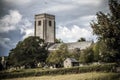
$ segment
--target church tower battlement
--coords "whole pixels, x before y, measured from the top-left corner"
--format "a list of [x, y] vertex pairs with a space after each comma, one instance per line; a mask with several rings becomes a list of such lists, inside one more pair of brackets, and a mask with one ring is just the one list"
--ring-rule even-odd
[[43, 38], [45, 42], [54, 43], [55, 41], [55, 16], [50, 14], [42, 13], [44, 14], [39, 14], [35, 15], [35, 28], [34, 35], [37, 36], [39, 36], [42, 40]]

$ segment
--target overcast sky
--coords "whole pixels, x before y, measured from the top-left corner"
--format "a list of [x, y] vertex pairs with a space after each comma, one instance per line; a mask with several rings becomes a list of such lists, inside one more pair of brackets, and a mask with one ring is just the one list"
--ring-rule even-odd
[[8, 55], [10, 49], [14, 48], [16, 46], [17, 42], [22, 40], [27, 37], [34, 34], [34, 15], [36, 14], [47, 13], [55, 15], [56, 19], [56, 37], [63, 40], [65, 42], [76, 42], [80, 37], [84, 37], [88, 40], [96, 39], [95, 38], [92, 34], [92, 30], [89, 23], [92, 21], [90, 20], [96, 20], [96, 12], [101, 11], [105, 13], [109, 12], [108, 4], [108, 0], [0, 0], [0, 56], [7, 55]]

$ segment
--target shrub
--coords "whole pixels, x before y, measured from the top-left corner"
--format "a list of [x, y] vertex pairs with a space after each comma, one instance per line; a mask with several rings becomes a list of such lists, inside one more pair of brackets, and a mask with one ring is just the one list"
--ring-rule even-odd
[[26, 72], [21, 72], [7, 73], [9, 72], [4, 73], [0, 73], [0, 77], [1, 79], [8, 78], [14, 78], [23, 77], [36, 76], [51, 75], [55, 75], [62, 74], [60, 75], [67, 74], [73, 74], [82, 73], [95, 71], [110, 72], [114, 72], [116, 68], [116, 64], [114, 63], [108, 63], [108, 64], [94, 65], [80, 67], [66, 68], [60, 68], [52, 70], [42, 70], [44, 71], [40, 70], [42, 71], [37, 70]]

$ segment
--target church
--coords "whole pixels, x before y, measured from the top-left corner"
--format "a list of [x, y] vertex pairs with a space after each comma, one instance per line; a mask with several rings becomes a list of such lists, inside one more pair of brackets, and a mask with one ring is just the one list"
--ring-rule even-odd
[[[45, 42], [48, 43], [48, 50], [51, 51], [57, 50], [62, 43], [55, 43], [56, 35], [56, 31], [55, 33], [56, 29], [55, 15], [54, 15], [43, 13], [44, 14], [39, 14], [35, 15], [35, 21], [34, 32], [34, 36], [37, 36], [41, 38], [42, 40], [43, 38]], [[86, 41], [82, 42], [77, 42], [65, 43], [67, 46], [69, 50], [74, 50], [76, 48], [81, 50], [85, 49], [91, 45], [92, 43], [92, 41]]]

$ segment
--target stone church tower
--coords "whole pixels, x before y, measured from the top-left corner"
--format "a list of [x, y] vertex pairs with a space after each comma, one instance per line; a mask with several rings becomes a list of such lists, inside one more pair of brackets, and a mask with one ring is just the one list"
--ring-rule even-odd
[[[55, 24], [56, 26], [55, 20], [55, 16], [50, 14], [42, 13], [44, 14], [39, 14], [35, 15], [35, 30], [34, 28], [35, 32], [34, 30], [34, 35], [40, 37], [42, 40], [43, 38], [45, 42], [48, 43], [47, 48], [49, 51], [53, 51], [58, 49], [63, 43], [55, 43], [55, 37], [56, 39], [55, 34]], [[78, 49], [83, 50], [90, 46], [90, 45], [93, 43], [88, 41], [86, 42], [78, 42], [68, 43], [64, 43], [68, 46], [68, 50], [73, 50], [77, 48]]]
[[55, 41], [55, 16], [53, 15], [47, 14], [43, 13], [45, 14], [39, 14], [35, 15], [35, 28], [34, 35], [37, 36], [39, 36], [42, 40], [43, 38], [45, 42], [54, 43]]

